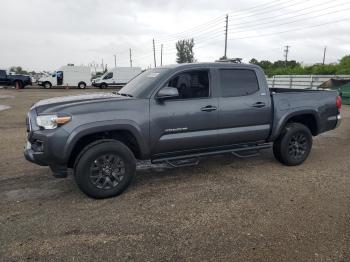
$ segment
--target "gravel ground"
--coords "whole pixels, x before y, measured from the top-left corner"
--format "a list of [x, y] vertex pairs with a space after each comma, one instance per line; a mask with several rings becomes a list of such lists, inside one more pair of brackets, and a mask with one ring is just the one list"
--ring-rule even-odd
[[88, 92], [96, 92], [96, 90], [0, 90], [0, 105], [11, 107], [0, 112], [0, 211], [0, 261], [94, 261], [98, 260], [119, 261], [288, 261], [350, 261], [350, 107], [343, 107], [342, 112], [344, 119], [340, 128], [315, 138], [312, 152], [309, 158], [302, 166], [286, 167], [276, 162], [270, 150], [264, 151], [260, 156], [248, 159], [239, 159], [230, 155], [214, 157], [203, 160], [199, 166], [173, 169], [166, 169], [159, 167], [140, 167], [133, 183], [125, 193], [118, 197], [105, 200], [92, 200], [79, 191], [72, 178], [58, 179], [51, 176], [48, 168], [37, 166], [25, 161], [22, 152], [26, 137], [25, 124], [25, 115], [31, 104], [43, 98]]

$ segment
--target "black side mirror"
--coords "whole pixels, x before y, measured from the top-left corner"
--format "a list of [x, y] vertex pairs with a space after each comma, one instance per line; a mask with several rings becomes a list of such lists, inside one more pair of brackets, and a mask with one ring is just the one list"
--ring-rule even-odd
[[157, 97], [157, 98], [162, 100], [166, 99], [179, 97], [179, 93], [177, 88], [173, 87], [168, 87], [168, 86], [163, 88], [158, 92]]

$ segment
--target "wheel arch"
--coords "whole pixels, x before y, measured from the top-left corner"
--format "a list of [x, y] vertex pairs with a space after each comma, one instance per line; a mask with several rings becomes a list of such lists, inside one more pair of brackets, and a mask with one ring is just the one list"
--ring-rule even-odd
[[87, 84], [85, 81], [80, 81], [78, 82], [78, 86], [79, 88], [80, 84], [84, 84], [86, 88]]
[[76, 128], [69, 137], [64, 150], [67, 157], [67, 167], [73, 167], [76, 159], [82, 149], [87, 145], [95, 141], [102, 139], [114, 139], [124, 143], [134, 154], [136, 159], [142, 159], [147, 158], [149, 154], [149, 150], [145, 143], [140, 130], [136, 127], [132, 125], [105, 123], [107, 124], [102, 124], [98, 122], [98, 124], [87, 125]]
[[289, 114], [284, 115], [279, 121], [274, 130], [271, 136], [271, 140], [273, 140], [277, 138], [283, 131], [284, 127], [289, 123], [293, 123], [294, 122], [303, 124], [308, 127], [311, 132], [313, 136], [315, 136], [319, 134], [320, 126], [320, 121], [319, 116], [317, 111], [313, 110], [300, 110], [302, 111], [293, 112]]

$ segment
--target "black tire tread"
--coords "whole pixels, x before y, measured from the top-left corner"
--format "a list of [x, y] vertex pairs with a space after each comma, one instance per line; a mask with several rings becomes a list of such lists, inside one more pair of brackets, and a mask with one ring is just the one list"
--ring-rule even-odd
[[[294, 123], [287, 123], [287, 124], [279, 137], [275, 141], [273, 145], [273, 152], [276, 159], [277, 160], [281, 163], [288, 166], [292, 166], [299, 165], [304, 162], [307, 158], [312, 146], [312, 136], [311, 132], [308, 127], [300, 123], [292, 122]], [[308, 136], [311, 137], [310, 149], [305, 158], [303, 161], [296, 163], [290, 161], [287, 156], [284, 155], [283, 150], [283, 145], [284, 140], [288, 134], [294, 130], [298, 130], [302, 129], [306, 132], [307, 132]]]
[[[133, 161], [132, 165], [136, 168], [136, 161], [132, 152], [124, 143], [118, 140], [112, 139], [100, 139], [91, 143], [84, 147], [78, 155], [75, 161], [74, 166], [74, 177], [77, 184], [80, 189], [87, 195], [93, 198], [94, 198], [98, 199], [111, 197], [116, 196], [122, 193], [128, 186], [131, 182], [132, 178], [130, 180], [127, 184], [116, 193], [112, 194], [107, 194], [107, 195], [102, 193], [100, 194], [95, 194], [86, 190], [82, 188], [80, 182], [78, 181], [79, 179], [76, 174], [80, 160], [84, 155], [86, 153], [91, 149], [96, 146], [102, 144], [113, 143], [121, 145], [127, 149], [133, 157], [134, 158], [130, 160]], [[135, 175], [131, 173], [132, 177]]]

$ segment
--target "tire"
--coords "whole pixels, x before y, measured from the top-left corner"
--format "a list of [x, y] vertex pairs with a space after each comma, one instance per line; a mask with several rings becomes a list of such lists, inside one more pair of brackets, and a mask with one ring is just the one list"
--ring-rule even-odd
[[24, 87], [22, 82], [20, 81], [15, 81], [14, 83], [14, 87], [19, 89], [23, 89]]
[[45, 89], [50, 89], [52, 86], [53, 85], [49, 82], [45, 82], [43, 86], [44, 86]]
[[100, 86], [100, 89], [107, 89], [107, 87], [108, 87], [106, 83], [102, 83]]
[[94, 198], [99, 199], [117, 196], [123, 192], [130, 184], [134, 176], [136, 169], [136, 161], [134, 156], [130, 149], [124, 144], [116, 140], [111, 140], [98, 140], [85, 147], [79, 155], [74, 168], [75, 180], [79, 188], [88, 196]]
[[312, 146], [312, 135], [308, 127], [302, 124], [298, 123], [288, 123], [283, 132], [279, 138], [274, 142], [273, 148], [273, 152], [276, 159], [283, 164], [289, 166], [294, 166], [302, 164], [307, 158], [311, 150]]
[[81, 82], [78, 84], [78, 88], [83, 89], [87, 88], [86, 87], [86, 83], [85, 82]]

